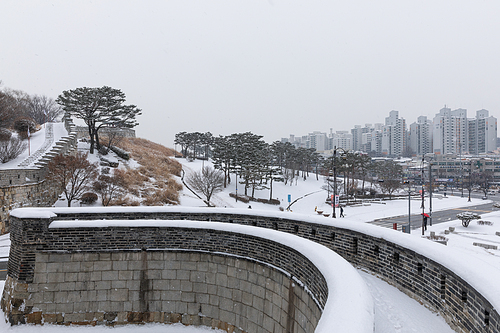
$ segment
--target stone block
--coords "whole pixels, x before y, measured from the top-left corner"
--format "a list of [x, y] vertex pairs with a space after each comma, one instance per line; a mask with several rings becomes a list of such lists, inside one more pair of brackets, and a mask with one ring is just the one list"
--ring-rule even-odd
[[148, 270], [163, 270], [165, 266], [163, 261], [148, 261], [147, 266]]
[[179, 280], [173, 280], [169, 281], [170, 290], [175, 290], [180, 291], [181, 289], [181, 281]]
[[175, 312], [176, 308], [176, 302], [174, 301], [162, 301], [162, 310], [165, 312]]
[[275, 328], [274, 327], [275, 322], [272, 318], [265, 314], [264, 313], [263, 322], [263, 328], [265, 331], [272, 332], [276, 332]]
[[80, 267], [82, 272], [88, 272], [93, 271], [93, 262], [91, 261], [85, 261], [80, 263]]
[[41, 284], [47, 283], [47, 274], [37, 273], [35, 273], [33, 283], [38, 284], [40, 283]]
[[219, 307], [217, 306], [202, 304], [201, 306], [202, 310], [202, 314], [210, 318], [219, 318]]
[[118, 280], [118, 271], [102, 271], [102, 281], [107, 281]]
[[189, 280], [190, 276], [190, 271], [180, 269], [176, 271], [176, 276], [178, 280]]
[[252, 306], [262, 312], [264, 311], [264, 299], [256, 296], [254, 294], [252, 301]]
[[235, 289], [239, 289], [240, 287], [240, 280], [234, 277], [228, 277], [227, 280], [227, 284], [228, 288]]
[[98, 290], [109, 290], [111, 287], [111, 281], [96, 281], [95, 284], [95, 289]]
[[55, 312], [58, 313], [65, 313], [65, 314], [74, 312], [73, 311], [73, 308], [74, 304], [72, 303], [56, 303], [55, 306]]
[[190, 277], [190, 281], [193, 282], [205, 282], [205, 273], [196, 271], [191, 271]]
[[47, 276], [47, 282], [50, 283], [61, 283], [65, 281], [64, 278], [64, 273], [48, 273]]
[[127, 280], [126, 283], [126, 288], [132, 291], [139, 291], [140, 289], [140, 281], [138, 280]]
[[203, 283], [193, 283], [193, 291], [197, 293], [204, 294], [206, 294], [208, 289], [207, 284]]
[[118, 278], [119, 280], [123, 280], [127, 281], [128, 280], [132, 280], [133, 276], [133, 272], [131, 271], [126, 270], [122, 271], [119, 271], [118, 274]]
[[197, 262], [197, 268], [196, 270], [200, 272], [208, 272], [209, 266], [208, 260], [208, 256], [204, 256], [202, 257], [207, 259]]
[[187, 303], [180, 301], [176, 301], [175, 304], [175, 311], [173, 312], [180, 313], [187, 313]]
[[87, 312], [93, 310], [89, 308], [89, 302], [76, 302], [78, 303], [74, 303], [74, 311], [77, 312]]
[[[74, 282], [64, 282], [59, 284], [59, 290], [62, 291], [71, 291], [75, 290], [76, 283]], [[73, 274], [72, 272], [71, 274]]]
[[205, 282], [208, 284], [216, 284], [216, 278], [217, 274], [215, 273], [209, 272], [205, 274]]
[[94, 263], [94, 268], [93, 266], [94, 271], [108, 271], [112, 269], [112, 262], [110, 261], [97, 261], [95, 262]]
[[200, 321], [198, 314], [200, 313], [200, 304], [196, 303], [188, 303], [187, 310], [187, 314], [191, 315], [192, 318], [189, 324], [190, 325], [194, 325], [195, 323], [199, 323]]
[[49, 255], [48, 262], [51, 263], [67, 263], [71, 262], [72, 258], [71, 259], [71, 254], [60, 254], [50, 253]]
[[127, 281], [119, 280], [115, 280], [111, 281], [111, 288], [114, 289], [123, 289], [127, 288]]
[[201, 304], [208, 304], [209, 302], [209, 295], [205, 293], [201, 293], [203, 294], [196, 294], [196, 301]]
[[232, 299], [232, 290], [228, 288], [222, 287], [218, 287], [218, 295], [225, 298]]
[[110, 261], [111, 259], [111, 253], [104, 252], [100, 252], [99, 255], [99, 259], [97, 260], [102, 261]]
[[63, 264], [62, 271], [65, 272], [69, 273], [72, 272], [79, 272], [81, 271], [80, 262], [66, 262]]
[[181, 263], [177, 261], [165, 261], [164, 265], [164, 269], [169, 270], [177, 270], [181, 269]]
[[129, 288], [129, 300], [133, 302], [141, 300], [140, 299], [140, 295], [142, 294], [138, 291], [131, 291]]
[[169, 270], [163, 270], [161, 273], [161, 278], [164, 279], [168, 280], [172, 279], [176, 279], [176, 270], [172, 270], [168, 269]]
[[228, 311], [227, 311], [220, 309], [219, 312], [219, 319], [224, 322], [229, 323], [234, 323], [236, 318], [235, 313]]
[[147, 278], [150, 279], [161, 279], [162, 270], [153, 270], [151, 269], [147, 271]]
[[63, 270], [63, 266], [59, 263], [55, 263], [51, 262], [46, 264], [46, 272], [49, 273], [55, 273], [62, 272]]
[[128, 261], [128, 269], [130, 270], [134, 270], [138, 271], [142, 270], [144, 265], [142, 261], [136, 260], [131, 260], [133, 261]]
[[181, 296], [181, 301], [183, 302], [190, 303], [194, 303], [196, 300], [196, 294], [191, 292], [183, 292], [179, 295]]
[[128, 268], [128, 262], [126, 261], [112, 261], [112, 270], [119, 271], [126, 271]]
[[242, 293], [242, 302], [243, 304], [251, 306], [253, 301], [253, 295], [251, 293], [243, 292]]
[[78, 273], [76, 272], [73, 272], [69, 273], [64, 273], [64, 280], [67, 282], [74, 282], [78, 281]]
[[[35, 269], [34, 270], [35, 274], [38, 273], [46, 273], [47, 271], [47, 263], [43, 262], [39, 262], [37, 261], [35, 265]], [[38, 260], [38, 257], [37, 258]]]
[[180, 290], [184, 292], [192, 292], [193, 290], [193, 283], [189, 281], [180, 281]]
[[218, 273], [216, 276], [216, 284], [219, 286], [223, 287], [227, 287], [227, 282], [228, 278], [227, 275]]

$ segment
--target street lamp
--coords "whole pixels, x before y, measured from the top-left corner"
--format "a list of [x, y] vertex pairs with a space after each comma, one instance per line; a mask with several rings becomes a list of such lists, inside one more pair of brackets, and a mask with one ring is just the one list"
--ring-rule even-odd
[[[336, 218], [336, 213], [335, 209], [336, 199], [337, 194], [336, 193], [336, 160], [337, 150], [341, 150], [343, 157], [346, 153], [346, 151], [342, 148], [334, 146], [333, 155], [333, 174], [334, 178], [333, 185], [333, 191], [332, 210], [333, 210], [332, 214], [332, 218]], [[345, 182], [345, 177], [344, 180]]]
[[[434, 157], [433, 154], [428, 154], [423, 156], [422, 160], [424, 161], [424, 160], [428, 162], [429, 172], [429, 200], [430, 198], [429, 205], [429, 225], [432, 226], [432, 197], [433, 193], [432, 182], [432, 161]], [[423, 219], [425, 218], [423, 215]]]
[[408, 180], [402, 182], [407, 185], [408, 195], [408, 226], [407, 233], [411, 233], [411, 193], [416, 191], [414, 190], [416, 190], [414, 185], [411, 185], [410, 181]]

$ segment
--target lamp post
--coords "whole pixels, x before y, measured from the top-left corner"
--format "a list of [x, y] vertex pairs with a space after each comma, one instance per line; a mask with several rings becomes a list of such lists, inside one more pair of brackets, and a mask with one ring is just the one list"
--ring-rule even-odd
[[415, 187], [411, 185], [410, 181], [408, 180], [404, 181], [404, 182], [408, 187], [408, 226], [407, 233], [411, 233], [411, 193], [415, 191]]
[[433, 154], [427, 154], [422, 158], [423, 162], [425, 159], [428, 163], [429, 171], [429, 225], [432, 226], [432, 197], [433, 193], [432, 182], [432, 161], [434, 157]]
[[[421, 196], [422, 222], [422, 235], [424, 235], [425, 213], [425, 183], [424, 168], [424, 164], [425, 160], [424, 156], [422, 156], [421, 171], [422, 177], [421, 192]], [[432, 192], [432, 189], [429, 190]]]
[[468, 194], [468, 202], [472, 201], [471, 200], [471, 195], [472, 185], [471, 181], [472, 165], [472, 161], [470, 161], [469, 164], [469, 182], [468, 187], [469, 185]]
[[[332, 218], [336, 218], [336, 212], [335, 207], [337, 195], [336, 186], [336, 160], [337, 150], [341, 150], [343, 155], [347, 152], [342, 148], [334, 146], [333, 155], [333, 174], [334, 178], [333, 185], [333, 192], [332, 213]], [[345, 182], [345, 178], [344, 176], [344, 180]]]
[[334, 146], [333, 157], [333, 174], [334, 178], [333, 185], [333, 191], [332, 208], [333, 212], [332, 214], [332, 218], [336, 218], [335, 204], [336, 198], [336, 154], [337, 148], [338, 147]]

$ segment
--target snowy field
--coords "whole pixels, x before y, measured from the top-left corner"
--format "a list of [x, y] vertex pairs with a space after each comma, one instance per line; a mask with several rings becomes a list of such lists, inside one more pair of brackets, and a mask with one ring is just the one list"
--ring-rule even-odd
[[[360, 272], [371, 291], [375, 304], [376, 333], [398, 333], [415, 332], [443, 333], [452, 332], [441, 317], [433, 313], [416, 301], [408, 297], [395, 288], [367, 273]], [[291, 186], [275, 182], [273, 189], [273, 198], [278, 198], [281, 202], [280, 207], [253, 202], [248, 204], [237, 202], [228, 196], [229, 192], [236, 192], [234, 179], [227, 189], [215, 195], [213, 202], [220, 207], [248, 209], [249, 204], [254, 210], [279, 211], [279, 207], [287, 208], [289, 194], [292, 201], [298, 199], [287, 214], [301, 214], [317, 216], [315, 209], [331, 213], [331, 207], [325, 203], [326, 191], [320, 189], [324, 184], [322, 179], [317, 180], [312, 173], [305, 181], [300, 179]], [[472, 245], [473, 242], [486, 242], [490, 244], [500, 244], [500, 238], [495, 235], [496, 230], [495, 225], [500, 226], [500, 213], [496, 212], [482, 216], [483, 220], [491, 221], [492, 225], [479, 225], [473, 220], [468, 228], [463, 228], [458, 220], [448, 222], [429, 227], [426, 236], [431, 231], [448, 238], [448, 247], [465, 250], [475, 257], [481, 265], [491, 265], [499, 267], [500, 256], [497, 250], [488, 250]], [[408, 214], [408, 200], [394, 200], [383, 203], [374, 203], [357, 207], [348, 207], [344, 210], [346, 217], [343, 221], [361, 226], [362, 224], [379, 218], [404, 215]], [[99, 332], [104, 331], [109, 332], [111, 328], [101, 327], [94, 328], [86, 327], [59, 327], [49, 326], [39, 327], [27, 326], [11, 327], [0, 320], [0, 332], [19, 332], [38, 331], [62, 332], [83, 330]], [[133, 329], [138, 331], [175, 333], [180, 332], [205, 332], [203, 328], [187, 328], [180, 325], [144, 325], [113, 328], [111, 332], [120, 332]], [[469, 204], [465, 198], [450, 195], [446, 198], [435, 194], [433, 202], [433, 211], [483, 204], [489, 201], [474, 199]], [[185, 189], [181, 195], [181, 206], [201, 207], [205, 204]], [[180, 159], [187, 173], [199, 170], [205, 162], [198, 161], [190, 162]], [[10, 242], [6, 234], [0, 237], [0, 257], [7, 257]], [[421, 201], [412, 199], [412, 212], [419, 213]], [[256, 191], [257, 198], [269, 198], [269, 190]], [[444, 235], [444, 233], [450, 227], [455, 227], [455, 232]], [[415, 232], [411, 234], [416, 240], [421, 237], [419, 232]], [[243, 194], [243, 188], [238, 188], [238, 193]], [[0, 281], [0, 289], [3, 289], [3, 281]], [[428, 198], [425, 204], [428, 208]], [[431, 242], [427, 240], [420, 240], [424, 242]]]

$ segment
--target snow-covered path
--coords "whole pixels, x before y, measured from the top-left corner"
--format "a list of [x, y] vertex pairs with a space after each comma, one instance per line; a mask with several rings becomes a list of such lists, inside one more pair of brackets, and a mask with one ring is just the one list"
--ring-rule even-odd
[[27, 167], [31, 165], [43, 155], [52, 145], [54, 141], [54, 138], [53, 123], [48, 123], [46, 124], [45, 133], [45, 140], [41, 147], [39, 148], [27, 158], [21, 162], [18, 166], [19, 167]]
[[432, 312], [416, 301], [389, 284], [366, 272], [359, 271], [361, 275], [367, 284], [372, 294], [375, 306], [375, 333], [453, 333], [454, 331], [450, 328], [442, 317]]

